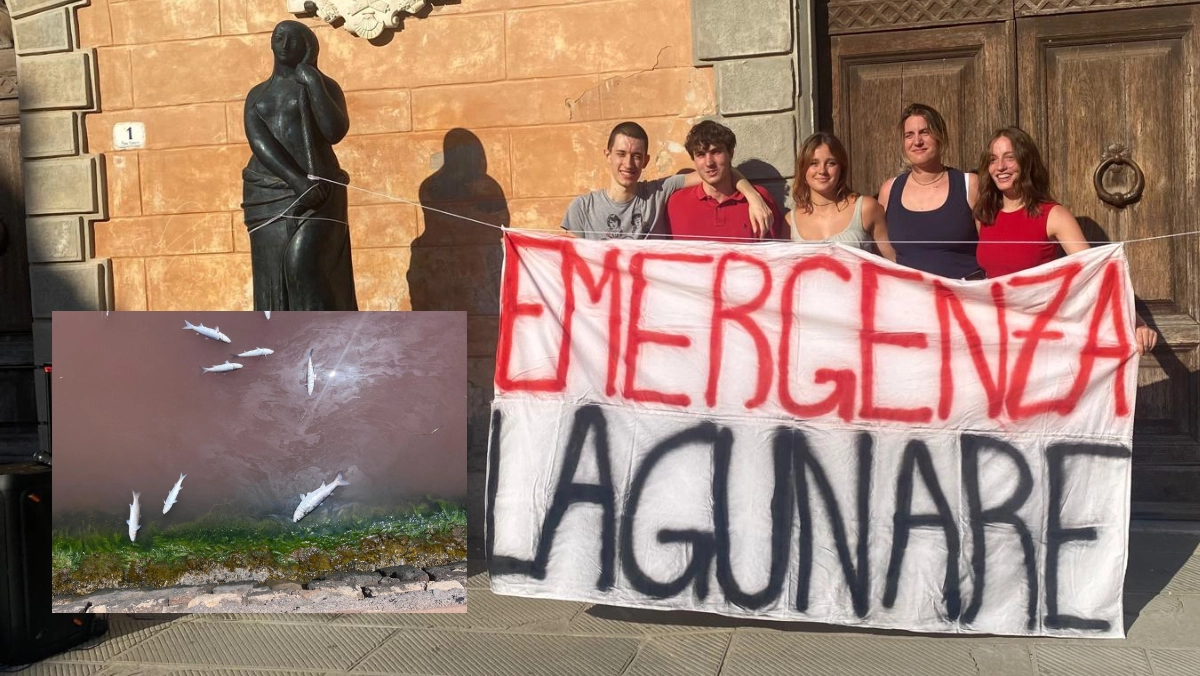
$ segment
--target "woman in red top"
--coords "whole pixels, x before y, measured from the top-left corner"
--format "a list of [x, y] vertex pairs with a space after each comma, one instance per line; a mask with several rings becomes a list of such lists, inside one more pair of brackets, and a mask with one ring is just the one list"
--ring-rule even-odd
[[[1049, 190], [1049, 174], [1035, 143], [1027, 133], [1016, 127], [1007, 127], [997, 131], [982, 158], [979, 174], [989, 176], [991, 180], [980, 181], [980, 192], [973, 209], [979, 231], [977, 261], [989, 279], [1017, 272], [1055, 260], [1060, 246], [1068, 255], [1090, 248], [1077, 219], [1064, 207], [1054, 202]], [[1154, 348], [1158, 334], [1137, 317], [1136, 337], [1139, 353], [1143, 354]]]

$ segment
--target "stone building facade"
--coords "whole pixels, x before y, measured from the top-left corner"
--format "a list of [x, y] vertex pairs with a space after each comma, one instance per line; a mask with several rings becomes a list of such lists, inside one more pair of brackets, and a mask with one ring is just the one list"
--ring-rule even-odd
[[[271, 72], [270, 32], [278, 21], [298, 16], [315, 30], [321, 43], [320, 67], [346, 90], [352, 130], [336, 151], [352, 183], [349, 213], [358, 299], [361, 310], [461, 310], [469, 312], [472, 492], [481, 485], [498, 307], [499, 232], [443, 212], [497, 225], [556, 230], [573, 195], [608, 183], [602, 149], [614, 123], [637, 119], [651, 133], [651, 178], [691, 165], [681, 143], [689, 127], [701, 118], [720, 118], [740, 135], [735, 162], [782, 198], [798, 141], [814, 124], [809, 0], [438, 0], [370, 41], [304, 12], [304, 3], [286, 0], [9, 0], [20, 86], [20, 124], [35, 365], [50, 364], [50, 313], [55, 310], [247, 310], [252, 308], [249, 243], [241, 216], [241, 171], [250, 155], [241, 124], [244, 96]], [[117, 149], [113, 133], [127, 134], [131, 122], [145, 129], [141, 148]], [[48, 420], [46, 376], [36, 369], [41, 421]]]

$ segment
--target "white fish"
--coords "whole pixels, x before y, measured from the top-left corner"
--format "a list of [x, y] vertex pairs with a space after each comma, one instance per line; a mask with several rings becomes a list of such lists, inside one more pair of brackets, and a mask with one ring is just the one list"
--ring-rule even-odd
[[263, 356], [273, 354], [273, 350], [259, 347], [239, 354], [231, 354], [231, 356], [238, 357], [248, 357]]
[[202, 323], [198, 326], [191, 325], [186, 319], [184, 330], [192, 330], [204, 337], [222, 341], [229, 344], [232, 341], [227, 336], [220, 332], [219, 327], [213, 328], [205, 327]]
[[224, 364], [216, 365], [208, 368], [202, 367], [202, 373], [213, 372], [227, 372], [243, 368], [243, 365], [238, 363], [232, 363], [227, 360]]
[[140, 528], [139, 521], [140, 515], [139, 492], [132, 492], [133, 501], [130, 505], [130, 518], [126, 522], [129, 527], [128, 531], [131, 541], [136, 541], [136, 533]]
[[294, 513], [293, 521], [297, 522], [323, 502], [333, 491], [338, 486], [347, 486], [351, 484], [343, 479], [340, 471], [334, 481], [327, 485], [322, 483], [320, 487], [307, 494], [301, 494], [301, 501]]
[[307, 370], [307, 389], [308, 395], [311, 395], [313, 391], [315, 382], [315, 375], [311, 358], [312, 354], [312, 350], [310, 347]]
[[164, 501], [163, 514], [166, 514], [177, 501], [177, 497], [186, 474], [181, 473], [180, 477], [171, 490], [166, 500]]
[[268, 321], [270, 318], [271, 311], [264, 311], [264, 313]]

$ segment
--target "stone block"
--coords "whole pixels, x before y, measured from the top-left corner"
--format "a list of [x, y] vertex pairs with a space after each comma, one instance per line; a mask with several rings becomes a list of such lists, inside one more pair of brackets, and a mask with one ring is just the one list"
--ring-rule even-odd
[[20, 56], [70, 51], [73, 47], [70, 23], [70, 8], [62, 7], [13, 20], [12, 28], [15, 41], [16, 53]]
[[693, 0], [691, 5], [693, 49], [696, 59], [706, 61], [737, 57], [789, 53], [792, 47], [793, 33], [792, 4], [790, 0]]
[[541, 198], [514, 200], [508, 202], [511, 227], [556, 232], [560, 232], [563, 217], [574, 197], [560, 197], [558, 198]]
[[63, 216], [59, 217], [42, 217], [26, 219], [26, 235], [30, 263], [79, 262], [85, 260], [87, 252], [82, 218], [77, 216]]
[[78, 37], [78, 42], [81, 48], [91, 48], [112, 45], [112, 34], [109, 7], [109, 0], [92, 0], [89, 4], [77, 9], [76, 14]]
[[142, 44], [172, 40], [196, 39], [220, 34], [219, 0], [140, 0], [136, 2], [113, 3], [110, 9], [113, 44]]
[[28, 113], [21, 117], [20, 132], [22, 157], [29, 159], [37, 159], [55, 157], [72, 156], [80, 153], [80, 140], [78, 114], [71, 111], [56, 111], [54, 112]]
[[52, 321], [48, 318], [42, 319], [35, 316], [32, 329], [34, 344], [34, 365], [41, 366], [52, 363]]
[[380, 575], [398, 582], [427, 581], [430, 579], [429, 574], [423, 569], [408, 565], [386, 566], [377, 570]]
[[708, 68], [697, 69], [689, 66], [684, 68], [655, 69], [605, 79], [601, 88], [601, 100], [605, 119], [634, 119], [657, 116], [671, 116], [690, 117], [714, 113], [715, 108], [713, 72]]
[[[350, 92], [346, 94], [347, 108], [351, 124], [349, 133], [357, 135], [405, 132], [412, 130], [412, 122], [410, 104], [410, 93], [405, 90], [383, 90], [376, 91]], [[242, 110], [240, 106], [237, 113], [239, 129], [241, 125]], [[244, 136], [244, 131], [239, 132]]]
[[[514, 174], [512, 191], [506, 194], [511, 198], [573, 196], [609, 185], [610, 177], [604, 154], [608, 136], [613, 125], [609, 122], [570, 125], [511, 130]], [[647, 180], [675, 173], [678, 169], [693, 166], [681, 144], [691, 126], [687, 119], [646, 119], [642, 123], [649, 137], [651, 162], [641, 177]], [[548, 157], [556, 158], [554, 162], [544, 161]]]
[[[260, 36], [230, 36], [139, 45], [130, 48], [133, 100], [136, 107], [153, 107], [210, 102], [243, 100], [251, 87], [269, 78], [273, 61], [268, 38]], [[213, 64], [237, 64], [237, 68], [213, 68]], [[322, 44], [322, 57], [326, 52]], [[171, 64], [165, 69], [162, 64]]]
[[214, 103], [146, 109], [138, 109], [92, 114], [88, 116], [88, 147], [91, 152], [107, 152], [113, 150], [113, 126], [125, 122], [142, 122], [145, 126], [145, 150], [175, 149], [197, 146], [209, 146], [227, 143], [227, 132], [225, 103]]
[[108, 210], [108, 215], [113, 218], [122, 218], [142, 215], [142, 201], [139, 159], [137, 151], [126, 151], [104, 154], [107, 181], [105, 186]]
[[94, 101], [92, 86], [91, 53], [79, 51], [66, 53], [21, 57], [17, 59], [20, 107], [22, 111], [66, 109], [92, 109]]
[[[350, 136], [337, 146], [339, 162], [350, 175], [352, 185], [377, 194], [351, 189], [348, 195], [349, 205], [393, 203], [387, 196], [422, 202], [471, 201], [511, 196], [509, 134], [502, 130], [480, 130], [476, 132], [460, 131], [453, 134], [442, 132], [415, 132], [403, 135]], [[546, 165], [545, 155], [539, 155], [539, 162]], [[240, 176], [237, 196], [240, 204]]]
[[746, 177], [753, 179], [778, 179], [791, 177], [794, 172], [796, 137], [794, 116], [788, 112], [775, 114], [736, 117], [719, 120], [736, 133], [737, 139], [734, 162]]
[[251, 154], [249, 147], [231, 146], [211, 147], [138, 152], [143, 215], [152, 215], [239, 210], [242, 197], [241, 173]]
[[521, 126], [601, 119], [599, 99], [595, 92], [600, 80], [595, 74], [586, 76], [421, 88], [412, 92], [412, 124], [416, 130], [448, 129], [459, 126], [473, 129], [482, 127]]
[[147, 309], [147, 301], [144, 260], [140, 258], [113, 258], [111, 262], [113, 273], [113, 309], [120, 311], [143, 311]]
[[407, 311], [412, 309], [407, 273], [409, 268], [410, 252], [409, 248], [380, 248], [352, 251], [356, 292], [360, 311]]
[[[444, 16], [434, 20], [407, 20], [403, 31], [395, 36], [384, 50], [368, 41], [354, 36], [342, 29], [322, 28], [318, 32], [321, 43], [321, 68], [348, 92], [355, 91], [401, 89], [461, 83], [490, 82], [505, 79], [505, 51], [504, 14], [497, 13], [482, 15]], [[267, 36], [255, 38], [260, 50], [270, 56]], [[258, 73], [258, 81], [264, 80], [270, 73], [270, 66]], [[509, 72], [509, 78], [517, 79]]]
[[157, 257], [145, 259], [147, 298], [147, 310], [195, 311], [214, 310], [243, 311], [253, 310], [252, 273], [249, 254], [208, 254], [201, 255]]
[[[99, 89], [99, 107], [107, 112], [131, 108], [133, 104], [132, 81], [132, 68], [130, 58], [130, 48], [126, 47], [96, 49], [97, 77]], [[85, 118], [85, 126], [90, 121]]]
[[511, 79], [550, 77], [606, 72], [622, 72], [691, 65], [689, 26], [681, 19], [687, 11], [687, 0], [622, 0], [608, 3], [583, 3], [508, 12], [505, 39], [506, 76]]
[[386, 204], [357, 206], [347, 209], [353, 251], [370, 248], [407, 247], [418, 234], [418, 208], [411, 205], [390, 203]]
[[717, 62], [715, 66], [717, 95], [719, 103], [719, 112], [723, 115], [734, 115], [752, 113], [761, 113], [791, 110], [796, 107], [794, 69], [791, 55]]
[[426, 584], [426, 589], [429, 591], [460, 591], [464, 589], [462, 582], [455, 580], [445, 580], [443, 581], [432, 581]]
[[180, 214], [169, 216], [157, 216], [126, 218], [115, 218], [105, 222], [99, 222], [94, 225], [96, 252], [99, 257], [127, 257], [173, 255], [207, 253], [227, 253], [233, 251], [230, 214], [221, 212], [205, 214]]
[[76, 214], [96, 213], [99, 209], [97, 189], [103, 179], [99, 157], [94, 154], [75, 157], [27, 161], [23, 163], [26, 211], [28, 215]]
[[85, 4], [86, 0], [8, 0], [7, 3], [10, 15], [15, 19], [46, 10], [52, 9], [65, 6], [77, 6]]
[[[30, 266], [31, 288], [33, 315], [38, 318], [49, 319], [53, 311], [92, 311], [106, 309], [108, 269], [104, 261], [93, 260], [80, 263], [35, 264]], [[38, 348], [35, 341], [35, 355]]]

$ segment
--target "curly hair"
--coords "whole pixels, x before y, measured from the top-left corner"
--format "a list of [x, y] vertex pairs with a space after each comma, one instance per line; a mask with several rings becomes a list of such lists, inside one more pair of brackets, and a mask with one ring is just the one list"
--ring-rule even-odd
[[835, 189], [834, 201], [839, 202], [857, 195], [849, 186], [850, 164], [848, 154], [840, 140], [833, 134], [826, 132], [817, 132], [805, 139], [797, 155], [792, 191], [792, 197], [796, 207], [806, 213], [811, 213], [813, 209], [811, 197], [811, 190], [805, 178], [807, 170], [820, 146], [826, 146], [841, 169]]
[[973, 211], [975, 218], [984, 225], [991, 225], [1002, 207], [1004, 197], [991, 177], [989, 169], [993, 158], [992, 145], [1002, 137], [1008, 139], [1012, 146], [1014, 158], [1021, 172], [1015, 186], [1027, 214], [1032, 217], [1038, 215], [1041, 204], [1054, 200], [1049, 187], [1049, 172], [1032, 137], [1020, 128], [1012, 126], [996, 130], [982, 153], [979, 166], [979, 196]]
[[736, 135], [729, 128], [714, 121], [708, 120], [699, 123], [692, 127], [687, 136], [684, 146], [692, 157], [712, 146], [723, 147], [732, 155], [736, 145]]

